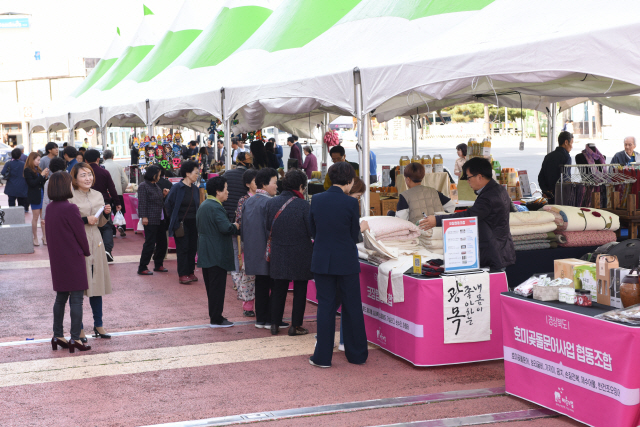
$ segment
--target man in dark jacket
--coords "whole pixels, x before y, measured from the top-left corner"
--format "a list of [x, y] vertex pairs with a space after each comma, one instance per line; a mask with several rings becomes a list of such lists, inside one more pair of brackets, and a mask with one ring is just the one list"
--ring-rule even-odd
[[[111, 177], [110, 173], [99, 165], [100, 156], [100, 152], [94, 149], [86, 150], [85, 156], [85, 160], [91, 167], [94, 173], [94, 182], [92, 189], [100, 192], [103, 196], [105, 204], [115, 204], [115, 211], [121, 210], [121, 207], [115, 186]], [[108, 222], [102, 227], [98, 227], [102, 236], [105, 247], [106, 255], [108, 261], [113, 262], [112, 252], [114, 245], [114, 228], [110, 216]]]
[[481, 267], [489, 267], [491, 271], [499, 271], [516, 262], [515, 250], [509, 226], [509, 218], [511, 202], [509, 195], [504, 188], [492, 179], [492, 167], [490, 162], [483, 158], [473, 158], [465, 163], [462, 168], [468, 178], [469, 184], [478, 196], [472, 207], [465, 211], [450, 215], [438, 216], [430, 216], [420, 221], [420, 228], [427, 229], [442, 225], [442, 219], [446, 219], [470, 217], [478, 217], [480, 262]]
[[562, 173], [563, 166], [572, 164], [570, 153], [572, 149], [573, 141], [573, 136], [570, 132], [562, 131], [558, 137], [558, 147], [552, 152], [546, 155], [543, 161], [538, 177], [538, 181], [540, 188], [544, 195], [548, 198], [550, 203], [554, 203], [555, 187]]
[[[226, 171], [223, 176], [226, 178], [228, 191], [228, 198], [222, 204], [226, 211], [230, 222], [235, 222], [235, 215], [239, 199], [247, 194], [247, 188], [243, 181], [243, 176], [248, 167], [245, 163], [251, 164], [247, 157], [247, 153], [242, 152], [238, 154], [237, 161], [237, 167]], [[238, 248], [237, 238], [232, 239], [234, 251], [235, 273], [239, 273]]]

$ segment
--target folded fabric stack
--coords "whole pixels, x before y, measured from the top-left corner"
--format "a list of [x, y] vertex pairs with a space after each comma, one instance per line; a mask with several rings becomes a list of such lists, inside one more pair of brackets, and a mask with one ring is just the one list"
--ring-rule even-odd
[[436, 227], [426, 231], [422, 230], [419, 238], [419, 242], [421, 246], [432, 252], [442, 255], [443, 253], [444, 242], [443, 239], [443, 232], [442, 227]]
[[555, 217], [551, 213], [543, 211], [532, 211], [528, 212], [511, 212], [509, 221], [511, 236], [517, 236], [551, 232], [555, 230], [557, 226], [554, 222]]
[[554, 216], [554, 221], [556, 228], [555, 234], [562, 237], [563, 241], [559, 241], [559, 246], [566, 247], [597, 246], [605, 244], [616, 240], [616, 236], [614, 232], [620, 228], [620, 224], [619, 217], [615, 214], [602, 210], [598, 209], [556, 205], [546, 205], [543, 210], [550, 213]]
[[418, 238], [420, 234], [420, 230], [415, 224], [397, 217], [382, 216], [364, 217], [369, 225], [370, 230], [375, 239], [383, 242], [392, 241], [410, 241]]
[[535, 233], [522, 235], [512, 236], [516, 252], [517, 251], [522, 251], [553, 248], [557, 248], [559, 243], [566, 243], [566, 238], [561, 235], [557, 235], [552, 232], [546, 233]]

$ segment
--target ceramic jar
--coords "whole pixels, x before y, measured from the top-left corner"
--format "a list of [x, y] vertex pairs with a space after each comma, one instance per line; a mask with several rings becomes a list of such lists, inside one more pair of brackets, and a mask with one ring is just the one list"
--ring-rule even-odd
[[624, 308], [640, 303], [640, 286], [639, 281], [638, 274], [637, 270], [632, 270], [628, 275], [623, 278], [622, 283], [620, 287], [620, 294], [622, 303]]

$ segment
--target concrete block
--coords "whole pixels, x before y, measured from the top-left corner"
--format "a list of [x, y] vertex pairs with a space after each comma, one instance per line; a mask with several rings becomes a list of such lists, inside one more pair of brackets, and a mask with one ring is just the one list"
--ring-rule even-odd
[[34, 253], [33, 238], [31, 224], [15, 224], [13, 225], [4, 225], [0, 226], [0, 255], [13, 254], [27, 254]]
[[0, 207], [5, 213], [4, 218], [4, 225], [25, 224], [25, 212], [22, 206], [16, 207]]

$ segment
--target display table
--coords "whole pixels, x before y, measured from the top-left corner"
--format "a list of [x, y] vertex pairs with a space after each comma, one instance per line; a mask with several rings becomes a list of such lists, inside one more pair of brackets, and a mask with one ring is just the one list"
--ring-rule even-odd
[[554, 259], [579, 258], [587, 253], [594, 252], [597, 247], [590, 246], [588, 247], [562, 247], [538, 250], [524, 251], [516, 251], [516, 263], [507, 267], [506, 272], [510, 287], [514, 288], [535, 274], [540, 273], [552, 273], [554, 270]]
[[[377, 282], [378, 267], [361, 261], [360, 283], [362, 303], [367, 337], [368, 341], [410, 362], [416, 366], [431, 366], [475, 362], [502, 358], [502, 330], [500, 300], [500, 294], [508, 289], [505, 273], [490, 273], [491, 341], [451, 344], [444, 344], [443, 280], [438, 278], [430, 279], [423, 276], [404, 275], [405, 302], [394, 303], [390, 306], [376, 299], [378, 287]], [[307, 299], [317, 304], [315, 282], [309, 281]], [[393, 287], [389, 284], [389, 294]]]
[[506, 392], [548, 408], [593, 426], [636, 426], [640, 415], [640, 371], [635, 364], [640, 350], [640, 328], [597, 319], [592, 316], [611, 310], [611, 307], [596, 304], [592, 307], [583, 307], [556, 302], [543, 302], [521, 297], [511, 292], [501, 294]]
[[124, 213], [126, 224], [126, 230], [136, 230], [138, 223], [139, 219], [138, 214], [138, 200], [135, 193], [123, 193], [123, 198], [125, 209], [125, 213]]

